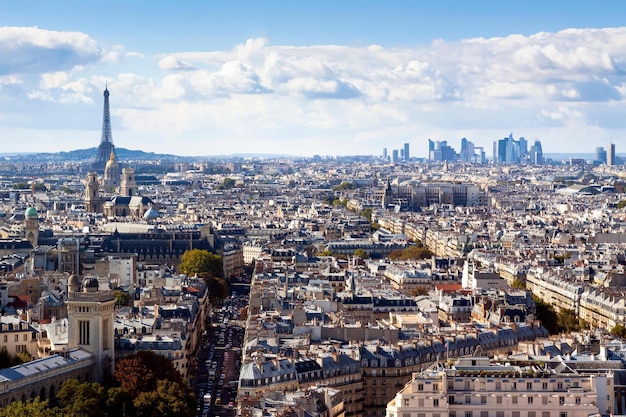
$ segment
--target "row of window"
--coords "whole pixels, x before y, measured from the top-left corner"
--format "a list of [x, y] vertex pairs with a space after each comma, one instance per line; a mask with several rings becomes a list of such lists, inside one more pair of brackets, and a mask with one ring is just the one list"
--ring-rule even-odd
[[[462, 396], [463, 402], [457, 402], [457, 397], [451, 394], [448, 398], [448, 404], [472, 404], [472, 395], [466, 395]], [[417, 404], [418, 407], [423, 407], [427, 405], [435, 407], [439, 407], [439, 399], [432, 399], [432, 404], [426, 404], [425, 399], [419, 397]], [[546, 395], [542, 397], [538, 397], [537, 401], [541, 400], [541, 405], [546, 405], [549, 403], [549, 399]], [[480, 404], [487, 404], [487, 396], [485, 395], [480, 396]], [[535, 400], [535, 397], [526, 397], [526, 404], [533, 404]], [[496, 404], [503, 404], [503, 396], [496, 396]], [[518, 404], [518, 396], [511, 396], [511, 404]], [[404, 398], [403, 405], [406, 406], [411, 406], [410, 398]], [[582, 401], [581, 397], [576, 396], [574, 403], [577, 405], [581, 405]], [[560, 396], [558, 401], [561, 406], [565, 404], [565, 396]]]
[[[27, 340], [28, 342], [28, 334], [23, 334], [22, 336], [22, 340], [26, 342]], [[3, 335], [3, 341], [4, 343], [8, 343], [8, 335]], [[14, 337], [14, 341], [17, 342], [19, 341], [19, 334], [15, 334]]]
[[[480, 414], [476, 413], [475, 414], [471, 411], [465, 411], [464, 415], [458, 416], [455, 411], [451, 411], [447, 417], [501, 417], [505, 417], [505, 411], [499, 411], [494, 412], [484, 411], [480, 411]], [[557, 417], [556, 413], [547, 411], [539, 413], [534, 411], [529, 411], [523, 414], [519, 411], [513, 411], [510, 417]], [[425, 413], [417, 413], [403, 412], [398, 414], [398, 417], [427, 417], [427, 414]], [[558, 417], [568, 417], [568, 412], [564, 411], [558, 412]], [[440, 413], [433, 413], [428, 416], [429, 417], [446, 417]], [[389, 417], [396, 417], [394, 413], [390, 413]]]

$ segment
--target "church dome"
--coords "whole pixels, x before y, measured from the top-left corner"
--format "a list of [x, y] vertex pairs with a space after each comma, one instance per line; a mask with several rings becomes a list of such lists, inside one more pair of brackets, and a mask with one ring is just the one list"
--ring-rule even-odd
[[160, 215], [159, 211], [154, 208], [155, 207], [150, 207], [144, 214], [143, 216], [144, 220], [150, 220], [158, 218]]
[[69, 277], [68, 282], [68, 286], [79, 286], [80, 284], [80, 282], [78, 278], [75, 274], [73, 274]]
[[37, 218], [38, 216], [37, 210], [33, 207], [28, 207], [25, 212], [25, 217], [28, 218]]
[[98, 291], [99, 287], [98, 279], [94, 277], [90, 277], [85, 279], [83, 282], [83, 290], [86, 292], [93, 292]]
[[115, 161], [115, 157], [114, 153], [111, 153], [110, 159], [106, 162], [105, 169], [108, 170], [112, 169], [113, 167], [117, 167], [117, 162]]

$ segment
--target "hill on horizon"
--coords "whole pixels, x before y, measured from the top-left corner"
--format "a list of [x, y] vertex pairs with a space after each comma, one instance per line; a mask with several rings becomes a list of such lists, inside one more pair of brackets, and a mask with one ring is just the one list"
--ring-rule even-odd
[[[0, 154], [0, 157], [14, 161], [30, 161], [34, 162], [51, 161], [57, 161], [90, 162], [94, 161], [98, 153], [98, 147], [82, 149], [52, 153], [12, 153]], [[191, 157], [184, 157], [168, 154], [159, 154], [155, 153], [116, 147], [115, 152], [118, 160], [122, 161], [135, 160], [155, 161], [156, 160], [185, 160]]]
[[[202, 159], [212, 159], [216, 160], [231, 159], [266, 158], [276, 158], [299, 159], [304, 157], [284, 154], [248, 154], [244, 153], [227, 155], [184, 156], [169, 154], [163, 154], [138, 150], [133, 150], [117, 147], [115, 149], [117, 160], [121, 162], [128, 161], [153, 161], [176, 162], [193, 162]], [[0, 153], [0, 160], [19, 162], [36, 162], [40, 163], [53, 161], [58, 162], [80, 162], [87, 163], [94, 162], [98, 152], [98, 147], [91, 148], [68, 151], [42, 153], [32, 152], [33, 153], [25, 152]]]

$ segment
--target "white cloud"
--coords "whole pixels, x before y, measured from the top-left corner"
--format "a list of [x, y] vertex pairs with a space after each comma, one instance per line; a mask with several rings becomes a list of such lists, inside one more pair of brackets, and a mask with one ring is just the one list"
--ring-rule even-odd
[[79, 65], [87, 65], [96, 64], [102, 56], [102, 52], [95, 41], [85, 34], [76, 32], [62, 32], [45, 30], [34, 27], [0, 27], [0, 71], [0, 75], [7, 74], [37, 73], [72, 69]]
[[168, 55], [159, 61], [159, 65], [160, 69], [167, 71], [182, 70], [188, 70], [193, 69], [193, 66], [182, 59], [178, 59], [172, 55]]
[[[175, 137], [179, 146], [170, 152], [198, 152], [197, 140], [212, 140], [206, 151], [235, 148], [261, 152], [265, 147], [298, 143], [293, 152], [318, 146], [330, 153], [355, 153], [357, 143], [361, 152], [373, 153], [409, 138], [429, 137], [454, 142], [464, 136], [488, 148], [491, 141], [513, 130], [525, 137], [546, 133], [544, 149], [550, 150], [550, 138], [561, 137], [553, 129], [564, 128], [571, 136], [572, 149], [589, 147], [588, 133], [600, 134], [623, 128], [619, 112], [610, 104], [622, 102], [625, 92], [626, 28], [567, 30], [555, 33], [541, 32], [531, 36], [514, 35], [493, 39], [476, 38], [456, 42], [436, 41], [429, 45], [411, 48], [388, 48], [377, 45], [358, 47], [334, 45], [299, 46], [271, 45], [268, 39], [252, 39], [225, 51], [198, 51], [147, 56], [140, 52], [125, 52], [121, 45], [104, 51], [86, 34], [47, 31], [35, 28], [0, 28], [0, 56], [8, 56], [0, 62], [0, 87], [15, 100], [39, 108], [32, 115], [45, 125], [42, 115], [53, 103], [76, 107], [67, 114], [99, 114], [104, 84], [109, 86], [116, 138], [151, 138], [147, 144], [165, 146], [168, 140]], [[6, 98], [0, 100], [0, 110], [11, 105]], [[63, 122], [69, 126], [78, 122], [70, 117]]]

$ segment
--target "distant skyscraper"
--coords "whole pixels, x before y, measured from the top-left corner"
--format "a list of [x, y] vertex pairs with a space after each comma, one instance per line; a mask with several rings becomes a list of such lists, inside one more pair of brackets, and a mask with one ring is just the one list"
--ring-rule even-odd
[[410, 160], [409, 147], [409, 143], [404, 143], [404, 154], [403, 156], [405, 161], [409, 161]]
[[396, 163], [399, 162], [400, 158], [399, 157], [399, 150], [395, 149], [393, 150], [392, 151], [392, 162]]
[[[433, 143], [433, 149], [429, 151], [429, 160], [434, 161], [453, 161], [458, 160], [459, 155], [456, 152], [452, 147], [447, 145], [447, 141], [437, 141]], [[429, 148], [432, 141], [429, 138]]]
[[611, 166], [615, 165], [615, 144], [610, 142], [607, 152], [606, 158], [606, 162], [607, 166]]
[[519, 163], [528, 157], [527, 142], [522, 136], [518, 141], [514, 139], [512, 133], [507, 137], [493, 142], [493, 163]]
[[521, 159], [525, 158], [528, 154], [528, 144], [525, 138], [524, 137], [520, 137], [518, 141], [519, 145], [519, 158]]
[[92, 169], [99, 172], [104, 170], [106, 164], [114, 153], [114, 147], [112, 137], [109, 104], [109, 93], [108, 88], [105, 87], [104, 94], [104, 101], [103, 118], [101, 140], [98, 150], [98, 154], [94, 163]]
[[596, 147], [596, 155], [595, 160], [606, 164], [607, 160], [607, 153], [604, 147]]
[[537, 139], [534, 143], [534, 145], [530, 147], [529, 154], [529, 163], [541, 165], [544, 162], [541, 142]]
[[386, 159], [384, 160], [388, 159], [388, 153], [387, 148], [383, 148], [383, 159]]

